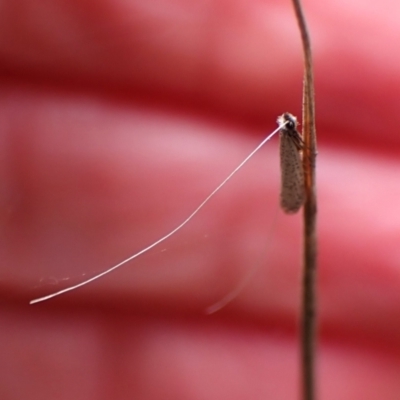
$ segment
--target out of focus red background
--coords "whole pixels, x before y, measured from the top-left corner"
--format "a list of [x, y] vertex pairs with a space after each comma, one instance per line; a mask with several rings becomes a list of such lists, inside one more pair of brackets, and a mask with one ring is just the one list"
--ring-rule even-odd
[[[302, 58], [298, 29], [290, 1], [106, 1], [3, 1], [0, 41], [0, 304], [0, 399], [29, 399], [285, 399], [298, 398], [300, 384], [298, 338], [301, 254], [301, 216], [285, 216], [277, 210], [279, 181], [276, 139], [270, 142], [185, 228], [153, 251], [99, 281], [48, 302], [30, 306], [28, 301], [76, 283], [104, 270], [160, 238], [181, 223], [275, 126], [276, 117], [286, 111], [301, 116]], [[303, 3], [312, 39], [315, 73], [318, 144], [319, 334], [317, 369], [319, 399], [398, 399], [400, 390], [400, 248], [399, 177], [400, 73], [398, 1], [307, 1]], [[210, 316], [203, 311], [235, 288], [252, 268], [256, 273], [232, 304]]]

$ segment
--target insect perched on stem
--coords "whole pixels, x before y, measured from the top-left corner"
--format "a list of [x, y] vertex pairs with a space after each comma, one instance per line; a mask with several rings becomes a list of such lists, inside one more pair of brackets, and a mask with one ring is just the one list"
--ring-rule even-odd
[[285, 213], [292, 214], [297, 212], [304, 203], [305, 199], [304, 176], [302, 162], [302, 152], [304, 144], [301, 134], [297, 130], [298, 121], [292, 114], [286, 112], [276, 120], [281, 127], [280, 132], [280, 154], [281, 176], [281, 183], [280, 204]]

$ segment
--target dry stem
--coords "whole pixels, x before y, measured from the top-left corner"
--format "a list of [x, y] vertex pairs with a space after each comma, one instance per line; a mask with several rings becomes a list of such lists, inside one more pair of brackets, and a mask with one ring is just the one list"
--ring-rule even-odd
[[316, 279], [317, 257], [316, 218], [317, 213], [316, 190], [316, 158], [317, 150], [315, 120], [314, 89], [312, 60], [310, 40], [300, 0], [293, 0], [295, 11], [301, 34], [305, 66], [303, 96], [303, 137], [304, 141], [303, 162], [305, 181], [306, 200], [304, 207], [303, 269], [302, 288], [301, 331], [301, 354], [302, 376], [302, 400], [315, 400], [315, 358], [316, 336]]

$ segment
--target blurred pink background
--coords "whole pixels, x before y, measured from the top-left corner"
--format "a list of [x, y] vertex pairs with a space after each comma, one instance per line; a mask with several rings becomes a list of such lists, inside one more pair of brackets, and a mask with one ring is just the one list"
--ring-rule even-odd
[[[298, 321], [301, 248], [301, 214], [289, 218], [277, 210], [279, 181], [276, 137], [174, 238], [102, 280], [48, 302], [30, 306], [28, 301], [78, 282], [104, 270], [160, 238], [181, 223], [275, 126], [276, 117], [287, 110], [301, 118], [302, 58], [298, 29], [290, 1], [22, 1], [3, 1], [0, 43], [0, 202], [1, 206], [0, 293], [0, 399], [183, 399], [299, 399]], [[307, 1], [303, 3], [311, 34], [315, 68], [317, 131], [318, 135], [319, 335], [317, 370], [319, 399], [398, 399], [400, 391], [400, 248], [399, 177], [400, 73], [398, 1]], [[258, 268], [249, 284], [230, 305], [209, 317], [203, 311], [235, 288], [252, 268]]]

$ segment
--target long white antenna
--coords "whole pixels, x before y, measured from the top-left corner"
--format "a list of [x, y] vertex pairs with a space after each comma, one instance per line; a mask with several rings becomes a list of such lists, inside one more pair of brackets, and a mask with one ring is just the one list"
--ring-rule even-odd
[[98, 279], [108, 274], [153, 248], [173, 235], [190, 221], [203, 207], [232, 177], [255, 153], [279, 131], [288, 122], [286, 121], [276, 129], [259, 144], [240, 164], [198, 207], [192, 212], [192, 214], [178, 226], [169, 233], [152, 244], [114, 266], [97, 275], [78, 284], [66, 288], [59, 291], [43, 297], [32, 300], [30, 304], [38, 303], [52, 298], [67, 292], [74, 290]]

